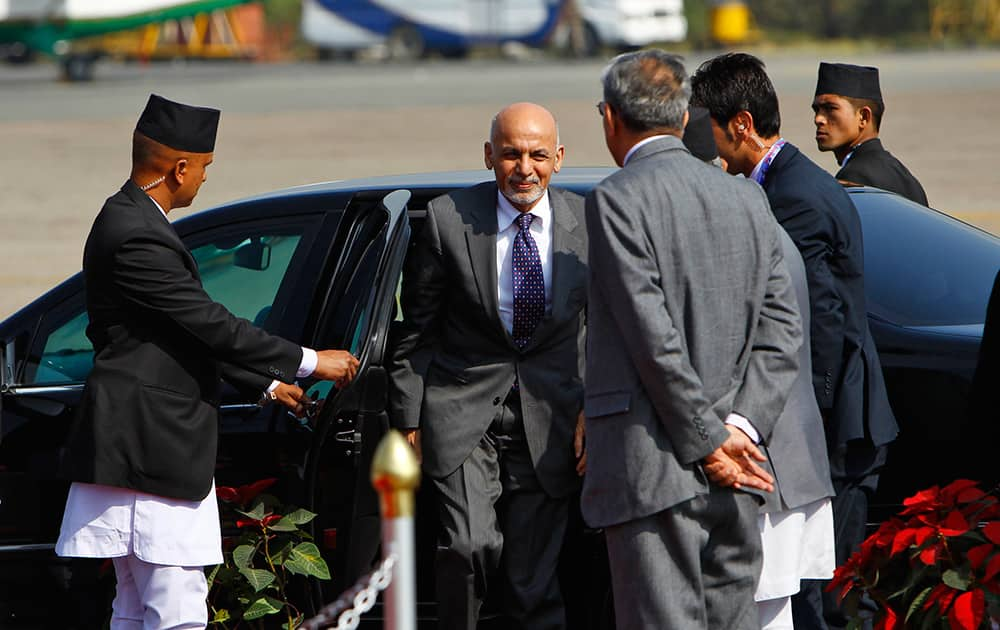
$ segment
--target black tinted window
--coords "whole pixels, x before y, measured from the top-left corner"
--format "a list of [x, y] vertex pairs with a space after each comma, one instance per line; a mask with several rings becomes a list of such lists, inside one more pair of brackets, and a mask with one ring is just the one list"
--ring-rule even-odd
[[861, 217], [864, 232], [865, 280], [869, 312], [898, 325], [917, 326], [980, 324], [984, 321], [986, 305], [995, 275], [1000, 267], [1000, 240], [988, 234], [945, 215], [890, 194], [863, 192], [856, 192], [851, 195]]

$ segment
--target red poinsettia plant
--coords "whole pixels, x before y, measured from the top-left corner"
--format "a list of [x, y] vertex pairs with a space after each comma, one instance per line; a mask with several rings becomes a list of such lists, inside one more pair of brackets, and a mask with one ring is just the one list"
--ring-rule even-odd
[[280, 627], [286, 630], [293, 630], [302, 624], [304, 617], [290, 597], [289, 586], [294, 575], [330, 580], [329, 569], [308, 532], [301, 527], [315, 519], [316, 513], [281, 504], [276, 497], [263, 493], [275, 483], [276, 479], [264, 479], [248, 485], [237, 487], [217, 487], [216, 492], [219, 503], [224, 534], [228, 531], [234, 535], [224, 536], [224, 563], [213, 568], [209, 573], [211, 624], [223, 629]]
[[875, 630], [930, 629], [978, 630], [991, 627], [1000, 610], [1000, 505], [995, 490], [988, 492], [981, 489], [976, 481], [961, 479], [942, 487], [934, 486], [906, 499], [899, 515], [882, 523], [878, 530], [864, 541], [859, 551], [837, 569], [828, 589], [839, 593], [845, 611], [853, 618], [851, 627], [860, 629], [859, 602], [865, 594], [876, 603]]

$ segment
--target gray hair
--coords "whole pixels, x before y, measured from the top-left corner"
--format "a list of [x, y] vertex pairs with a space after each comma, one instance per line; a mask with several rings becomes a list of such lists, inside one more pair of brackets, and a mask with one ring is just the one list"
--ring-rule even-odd
[[691, 94], [690, 82], [681, 57], [658, 49], [650, 49], [617, 55], [604, 70], [601, 77], [605, 102], [615, 111], [629, 129], [639, 132], [661, 129], [681, 130]]

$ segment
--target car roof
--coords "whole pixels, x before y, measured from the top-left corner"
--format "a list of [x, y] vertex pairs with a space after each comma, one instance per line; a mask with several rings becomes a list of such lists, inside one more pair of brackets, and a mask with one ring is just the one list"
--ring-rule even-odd
[[[483, 169], [403, 174], [330, 181], [287, 188], [269, 192], [239, 200], [231, 203], [244, 203], [266, 201], [293, 196], [327, 195], [331, 194], [402, 188], [409, 189], [458, 189], [494, 179], [493, 172]], [[575, 189], [592, 187], [617, 169], [609, 167], [566, 167], [554, 175], [552, 183], [559, 186]]]

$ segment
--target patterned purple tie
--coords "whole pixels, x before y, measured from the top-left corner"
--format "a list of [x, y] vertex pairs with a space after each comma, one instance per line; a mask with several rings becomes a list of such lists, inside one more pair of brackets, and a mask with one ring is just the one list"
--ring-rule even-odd
[[544, 279], [540, 257], [536, 243], [531, 234], [529, 228], [535, 216], [528, 213], [522, 213], [515, 221], [519, 229], [512, 245], [513, 309], [512, 337], [519, 349], [523, 349], [530, 339], [532, 334], [544, 315], [545, 301]]

